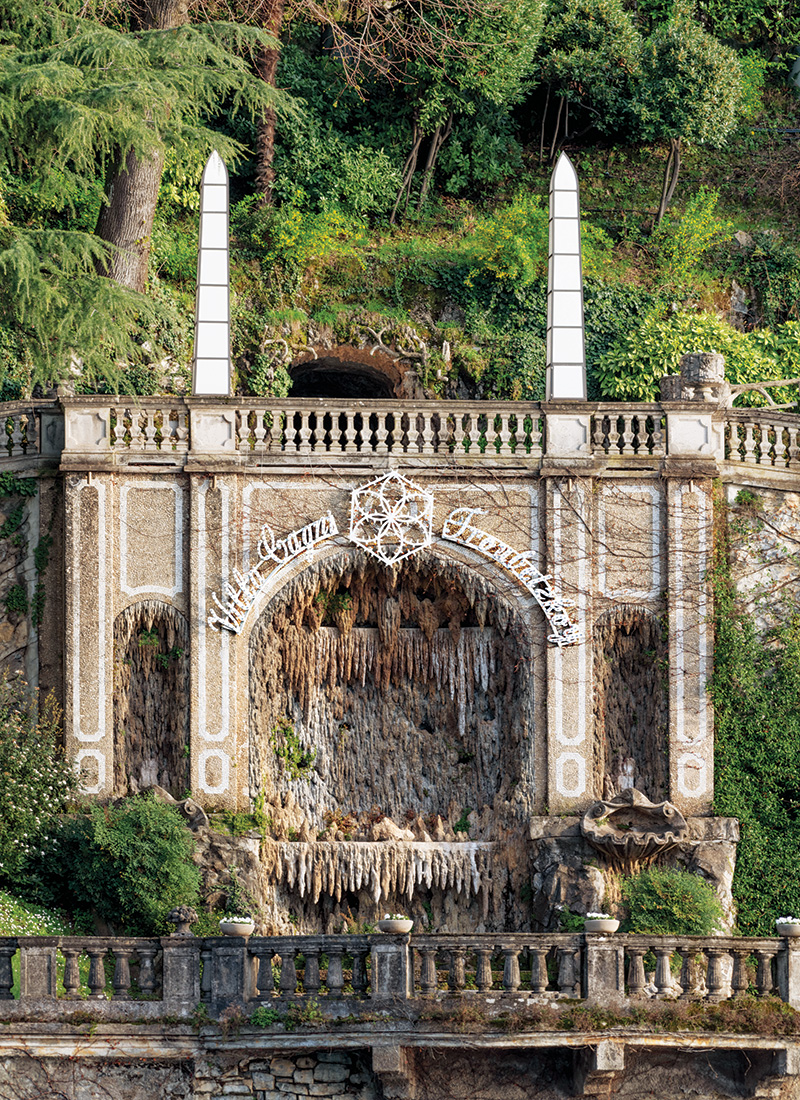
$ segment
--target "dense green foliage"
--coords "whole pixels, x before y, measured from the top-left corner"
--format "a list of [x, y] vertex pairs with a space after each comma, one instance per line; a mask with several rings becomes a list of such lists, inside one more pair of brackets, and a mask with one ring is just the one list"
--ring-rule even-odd
[[[715, 612], [715, 651], [711, 695], [715, 710], [715, 813], [739, 818], [741, 830], [734, 883], [740, 930], [748, 935], [773, 935], [776, 917], [796, 915], [800, 909], [800, 770], [800, 621], [794, 619], [777, 630], [765, 646], [752, 617], [737, 604], [728, 561], [728, 548], [723, 519], [717, 543], [714, 574]], [[748, 493], [738, 508], [740, 522], [758, 522], [758, 499]]]
[[56, 817], [65, 807], [78, 784], [74, 771], [59, 749], [60, 713], [52, 695], [40, 702], [21, 679], [0, 675], [0, 854], [0, 881], [12, 882], [26, 860], [37, 853], [50, 857], [52, 846], [48, 831]]
[[86, 813], [64, 818], [51, 833], [47, 858], [31, 858], [26, 866], [23, 886], [26, 894], [50, 906], [62, 907], [85, 919], [99, 918], [118, 934], [149, 935], [169, 932], [165, 915], [178, 904], [196, 904], [200, 880], [199, 871], [192, 861], [193, 839], [186, 824], [175, 809], [149, 794], [131, 797], [106, 806], [92, 805]]
[[624, 879], [622, 886], [622, 896], [629, 912], [623, 929], [632, 933], [649, 933], [659, 935], [711, 935], [722, 925], [722, 909], [713, 887], [699, 876], [680, 870], [652, 866]]

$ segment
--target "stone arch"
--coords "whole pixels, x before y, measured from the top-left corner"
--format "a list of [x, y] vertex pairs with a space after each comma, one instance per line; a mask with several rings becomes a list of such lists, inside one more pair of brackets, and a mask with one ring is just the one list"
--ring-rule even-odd
[[599, 617], [594, 628], [595, 676], [595, 765], [597, 777], [602, 777], [605, 796], [626, 787], [635, 787], [654, 802], [667, 798], [669, 780], [668, 733], [669, 709], [667, 675], [667, 645], [662, 618], [640, 605], [623, 604], [614, 607]]
[[189, 786], [189, 694], [188, 625], [184, 616], [172, 606], [160, 600], [144, 600], [126, 607], [116, 618], [114, 626], [114, 791], [116, 795], [128, 795], [154, 785], [162, 786], [177, 798], [183, 797]]
[[[531, 747], [534, 729], [532, 616], [540, 616], [505, 583], [492, 584], [487, 574], [432, 547], [390, 570], [357, 548], [328, 548], [328, 555], [297, 572], [264, 601], [249, 633], [250, 787], [261, 792], [267, 805], [276, 805], [289, 794], [305, 814], [309, 829], [320, 829], [325, 815], [367, 814], [374, 809], [399, 821], [422, 815], [460, 816], [466, 806], [476, 811], [514, 799], [516, 808], [529, 812], [533, 784]], [[294, 754], [293, 776], [286, 755]]]
[[343, 345], [328, 349], [312, 358], [302, 358], [287, 367], [292, 383], [289, 396], [301, 398], [330, 398], [344, 400], [377, 400], [422, 397], [423, 393], [415, 371], [401, 360], [377, 350], [372, 355], [369, 349]]

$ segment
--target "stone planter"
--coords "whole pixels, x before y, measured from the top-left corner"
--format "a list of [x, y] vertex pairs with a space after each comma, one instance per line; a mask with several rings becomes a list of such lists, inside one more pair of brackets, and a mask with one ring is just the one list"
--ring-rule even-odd
[[620, 922], [615, 919], [585, 919], [584, 931], [588, 933], [613, 933], [618, 930]]
[[222, 935], [233, 937], [249, 937], [253, 933], [255, 925], [252, 919], [241, 920], [225, 919], [221, 919], [219, 928]]
[[377, 927], [380, 932], [387, 933], [402, 934], [411, 932], [413, 925], [413, 920], [384, 919], [377, 922]]
[[800, 937], [800, 923], [776, 923], [776, 927], [778, 934], [787, 937]]

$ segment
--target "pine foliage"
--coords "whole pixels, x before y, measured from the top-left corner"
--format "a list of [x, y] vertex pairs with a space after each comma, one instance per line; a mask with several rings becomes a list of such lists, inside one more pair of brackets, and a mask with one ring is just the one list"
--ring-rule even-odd
[[[63, 183], [63, 207], [70, 210], [74, 196], [92, 188], [131, 151], [140, 155], [172, 149], [178, 156], [217, 148], [224, 159], [234, 163], [244, 150], [240, 142], [214, 129], [209, 121], [221, 111], [253, 117], [268, 107], [292, 113], [290, 99], [254, 76], [250, 62], [255, 49], [273, 41], [258, 29], [225, 23], [183, 26], [170, 30], [131, 31], [108, 26], [82, 14], [73, 0], [22, 6], [14, 0], [0, 0], [0, 173], [46, 182], [56, 164]], [[31, 362], [35, 380], [58, 381], [72, 372], [114, 383], [121, 362], [141, 359], [141, 347], [159, 306], [99, 275], [110, 247], [89, 233], [13, 224], [0, 207], [0, 275], [6, 288], [0, 318], [17, 335]]]

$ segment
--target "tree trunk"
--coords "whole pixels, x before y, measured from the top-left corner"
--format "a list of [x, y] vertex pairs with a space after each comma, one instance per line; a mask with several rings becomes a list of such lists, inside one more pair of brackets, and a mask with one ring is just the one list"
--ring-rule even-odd
[[543, 164], [544, 147], [545, 137], [545, 129], [546, 121], [549, 105], [551, 90], [551, 84], [548, 82], [546, 100], [541, 123], [539, 149], [539, 165]]
[[[275, 139], [277, 116], [273, 108], [268, 108], [258, 122], [256, 146], [257, 159], [256, 174], [257, 183], [262, 193], [260, 202], [264, 206], [270, 206], [273, 200]], [[276, 87], [277, 74], [280, 50], [276, 48], [262, 48], [259, 52], [256, 63], [257, 74], [271, 87]], [[278, 40], [283, 24], [285, 5], [285, 0], [269, 0], [263, 27], [274, 38]]]
[[566, 98], [562, 97], [559, 100], [559, 106], [549, 154], [549, 163], [552, 164], [554, 159], [556, 149], [562, 114]]
[[424, 171], [422, 186], [417, 206], [417, 212], [421, 211], [426, 198], [436, 161], [440, 150], [452, 130], [454, 116], [451, 114], [448, 119], [444, 130], [438, 125], [433, 136]]
[[403, 175], [402, 182], [397, 195], [390, 219], [390, 224], [394, 224], [399, 206], [404, 194], [406, 195], [406, 206], [407, 208], [412, 182], [416, 169], [420, 147], [423, 139], [423, 134], [419, 131], [416, 117], [413, 121], [412, 138], [412, 145], [403, 169]]
[[[142, 292], [146, 287], [153, 223], [164, 161], [163, 154], [157, 151], [139, 158], [131, 151], [121, 150], [108, 175], [106, 201], [101, 208], [95, 232], [98, 237], [112, 245], [114, 250], [109, 259], [98, 267], [100, 273], [131, 289]], [[141, 29], [170, 29], [188, 23], [188, 0], [132, 0], [131, 10]]]
[[156, 152], [139, 159], [131, 150], [123, 162], [116, 162], [110, 174], [106, 201], [101, 208], [96, 229], [97, 236], [113, 245], [114, 251], [100, 269], [100, 273], [133, 290], [143, 292], [146, 287], [153, 221], [164, 162], [163, 154]]
[[675, 191], [681, 166], [681, 137], [670, 138], [670, 150], [665, 167], [660, 204], [656, 220], [656, 226], [660, 225]]

